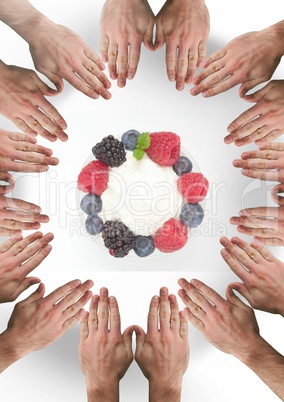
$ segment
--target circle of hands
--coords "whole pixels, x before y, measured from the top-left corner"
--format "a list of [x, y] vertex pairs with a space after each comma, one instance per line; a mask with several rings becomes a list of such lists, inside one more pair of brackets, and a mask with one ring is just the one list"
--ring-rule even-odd
[[[36, 70], [46, 76], [56, 89], [50, 88], [34, 71], [0, 62], [0, 92], [1, 98], [0, 113], [12, 121], [24, 134], [0, 130], [1, 141], [0, 158], [0, 180], [8, 185], [0, 185], [0, 236], [13, 236], [0, 245], [0, 303], [11, 302], [32, 285], [39, 284], [37, 290], [28, 297], [16, 304], [6, 330], [0, 336], [0, 373], [15, 361], [34, 350], [42, 349], [55, 341], [67, 330], [81, 320], [79, 352], [80, 365], [85, 376], [90, 401], [118, 401], [118, 385], [134, 358], [149, 382], [149, 396], [151, 401], [179, 401], [182, 378], [189, 362], [188, 320], [217, 348], [236, 357], [255, 371], [280, 398], [284, 398], [282, 371], [271, 379], [265, 365], [255, 364], [260, 350], [264, 357], [271, 356], [275, 368], [283, 367], [283, 357], [261, 337], [253, 308], [283, 315], [284, 267], [264, 246], [284, 246], [284, 203], [281, 194], [284, 190], [284, 145], [273, 141], [284, 132], [284, 80], [271, 80], [284, 52], [282, 35], [283, 21], [261, 31], [247, 33], [234, 39], [221, 49], [206, 57], [209, 28], [209, 13], [203, 1], [183, 0], [167, 0], [159, 13], [155, 16], [146, 0], [106, 0], [101, 16], [101, 28], [100, 57], [76, 34], [66, 27], [53, 23], [24, 0], [20, 3], [24, 14], [33, 20], [33, 31], [28, 30], [24, 18], [22, 24], [16, 24], [11, 13], [7, 13], [7, 4], [18, 0], [3, 0], [0, 6], [0, 19], [17, 32], [28, 44]], [[130, 326], [122, 333], [118, 301], [103, 287], [98, 295], [92, 295], [93, 282], [88, 280], [82, 284], [78, 279], [65, 284], [46, 296], [44, 285], [39, 278], [28, 275], [51, 253], [52, 233], [44, 235], [38, 231], [24, 238], [21, 230], [36, 230], [49, 219], [36, 204], [5, 196], [16, 186], [11, 172], [43, 172], [60, 161], [51, 155], [53, 151], [36, 143], [38, 134], [50, 141], [67, 141], [67, 123], [47, 98], [61, 93], [64, 88], [64, 80], [88, 97], [111, 99], [111, 83], [104, 72], [107, 61], [110, 78], [121, 88], [137, 74], [142, 42], [149, 51], [157, 51], [164, 46], [167, 77], [180, 92], [192, 86], [189, 91], [192, 96], [212, 97], [239, 85], [239, 97], [253, 105], [228, 125], [225, 143], [240, 146], [255, 142], [257, 150], [243, 152], [233, 164], [244, 176], [278, 183], [270, 193], [277, 206], [249, 208], [243, 210], [230, 220], [240, 233], [255, 237], [250, 244], [237, 237], [220, 239], [223, 259], [242, 282], [229, 283], [224, 298], [201, 281], [180, 279], [178, 294], [186, 309], [179, 311], [177, 298], [164, 287], [151, 299], [146, 332], [137, 325]], [[136, 333], [136, 346], [134, 355], [132, 349], [132, 334]], [[82, 308], [90, 301], [89, 313]], [[234, 292], [239, 293], [248, 303], [244, 303]], [[261, 83], [267, 84], [249, 95]]]

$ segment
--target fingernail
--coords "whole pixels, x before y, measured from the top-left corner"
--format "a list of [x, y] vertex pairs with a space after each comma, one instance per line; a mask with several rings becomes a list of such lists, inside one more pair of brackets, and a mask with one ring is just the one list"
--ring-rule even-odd
[[206, 98], [207, 97], [209, 97], [209, 93], [206, 91], [202, 93], [202, 96]]
[[67, 129], [67, 125], [65, 122], [61, 124], [60, 127], [63, 131], [64, 130]]
[[81, 285], [82, 281], [81, 283], [81, 280], [75, 280], [74, 282], [75, 286], [77, 286]]
[[99, 97], [100, 96], [96, 93], [93, 93], [92, 96], [93, 99], [98, 99]]
[[244, 227], [240, 226], [238, 226], [237, 230], [240, 232], [244, 232]]
[[174, 82], [175, 81], [175, 77], [174, 76], [170, 76], [169, 79], [170, 82]]
[[157, 302], [159, 301], [159, 298], [156, 294], [154, 297], [153, 295], [152, 301]]
[[52, 246], [48, 244], [45, 248], [47, 252], [48, 250], [48, 252], [51, 251], [52, 247]]
[[228, 254], [227, 250], [226, 249], [222, 249], [221, 252], [222, 255], [224, 256]]
[[245, 214], [244, 210], [240, 210], [239, 213], [240, 216], [244, 216]]
[[197, 95], [199, 92], [196, 88], [192, 88], [194, 89], [191, 89], [190, 93], [193, 95]]
[[190, 282], [192, 285], [196, 285], [197, 284], [197, 280], [195, 279], [191, 279]]
[[232, 126], [228, 126], [227, 130], [230, 134], [233, 130], [233, 127]]
[[134, 77], [135, 76], [131, 73], [129, 73], [128, 72], [127, 79], [132, 80]]
[[109, 302], [115, 302], [116, 300], [117, 299], [113, 296], [110, 296], [109, 298]]

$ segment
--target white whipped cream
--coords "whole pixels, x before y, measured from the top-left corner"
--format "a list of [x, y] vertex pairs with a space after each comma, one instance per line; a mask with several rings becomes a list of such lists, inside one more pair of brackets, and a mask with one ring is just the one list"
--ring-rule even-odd
[[183, 200], [177, 189], [177, 181], [178, 177], [174, 172], [171, 167], [161, 167], [154, 162], [145, 154], [141, 161], [137, 161], [132, 155], [132, 152], [127, 152], [127, 161], [117, 168], [111, 168], [108, 187], [101, 196], [103, 205], [100, 215], [104, 221], [111, 220], [120, 220], [132, 230], [137, 235], [149, 235], [154, 234], [159, 227], [165, 222], [172, 217], [177, 217], [181, 207]]

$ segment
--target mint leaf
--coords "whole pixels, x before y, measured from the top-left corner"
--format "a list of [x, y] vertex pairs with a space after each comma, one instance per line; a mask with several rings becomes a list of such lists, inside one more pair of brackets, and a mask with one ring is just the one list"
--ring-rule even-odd
[[136, 148], [140, 150], [144, 150], [148, 148], [149, 148], [151, 140], [149, 134], [149, 132], [144, 132], [146, 133], [141, 133], [138, 138]]
[[139, 149], [135, 149], [133, 153], [133, 155], [138, 161], [142, 159], [145, 153], [144, 151]]

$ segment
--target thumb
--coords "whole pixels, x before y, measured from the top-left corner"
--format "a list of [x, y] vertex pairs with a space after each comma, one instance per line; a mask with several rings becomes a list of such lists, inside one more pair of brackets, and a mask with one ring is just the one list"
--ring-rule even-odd
[[148, 50], [153, 51], [155, 50], [153, 42], [153, 34], [154, 22], [150, 22], [148, 25], [143, 38], [143, 42], [145, 46]]
[[135, 325], [133, 326], [136, 336], [136, 347], [135, 356], [139, 355], [142, 349], [145, 342], [146, 335], [144, 331], [140, 326]]
[[15, 295], [17, 299], [19, 295], [24, 291], [31, 287], [32, 285], [40, 283], [41, 281], [39, 278], [35, 277], [28, 277], [23, 280], [18, 287], [14, 295]]
[[[254, 88], [260, 83], [261, 83], [261, 80], [257, 79], [253, 80], [251, 80], [244, 83], [240, 86], [239, 91], [239, 96], [245, 100], [249, 102], [255, 102], [261, 98], [258, 98], [255, 101], [255, 98], [254, 97], [256, 93], [262, 91], [256, 91], [254, 94], [250, 95], [246, 95], [246, 93], [250, 90]], [[257, 98], [260, 95], [256, 95]]]
[[134, 327], [132, 326], [128, 326], [130, 327], [126, 328], [122, 336], [124, 344], [128, 354], [133, 358], [132, 345], [132, 336], [134, 329]]
[[240, 299], [233, 291], [234, 285], [236, 284], [230, 284], [226, 289], [226, 297], [228, 301], [237, 307], [242, 308], [240, 309], [245, 309], [249, 308], [249, 306], [240, 300]]
[[35, 292], [31, 294], [28, 298], [25, 299], [21, 302], [20, 302], [22, 306], [25, 305], [36, 302], [43, 298], [45, 291], [45, 285], [42, 283], [40, 283], [40, 284]]
[[155, 51], [160, 49], [163, 45], [165, 42], [165, 37], [163, 29], [161, 24], [158, 20], [156, 23], [156, 31], [155, 38], [154, 49]]

